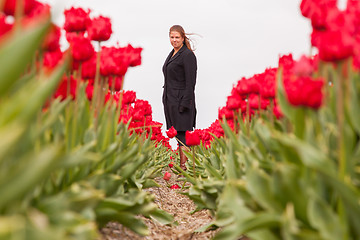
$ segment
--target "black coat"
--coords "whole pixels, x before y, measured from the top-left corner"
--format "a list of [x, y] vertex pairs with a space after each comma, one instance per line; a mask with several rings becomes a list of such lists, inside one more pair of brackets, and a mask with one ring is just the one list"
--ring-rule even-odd
[[167, 129], [169, 129], [172, 125], [178, 131], [191, 131], [195, 127], [196, 117], [195, 94], [195, 90], [197, 67], [197, 62], [196, 57], [192, 51], [184, 45], [173, 57], [174, 50], [171, 51], [166, 60], [163, 66], [163, 73], [165, 79], [163, 97], [163, 102], [166, 121]]

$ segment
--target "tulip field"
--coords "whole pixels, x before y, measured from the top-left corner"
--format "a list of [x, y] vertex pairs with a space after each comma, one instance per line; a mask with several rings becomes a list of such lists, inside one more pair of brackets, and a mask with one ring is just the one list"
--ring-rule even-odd
[[[185, 172], [179, 165], [179, 155], [170, 146], [169, 139], [176, 137], [176, 129], [170, 127], [165, 136], [162, 131], [163, 124], [152, 119], [152, 108], [148, 101], [137, 98], [136, 92], [122, 89], [128, 68], [141, 65], [141, 47], [125, 46], [103, 46], [112, 34], [111, 18], [102, 16], [90, 17], [90, 10], [72, 7], [64, 11], [65, 21], [64, 26], [57, 26], [51, 21], [50, 6], [35, 0], [0, 0], [0, 239], [18, 240], [81, 239], [101, 239], [101, 229], [110, 222], [116, 222], [139, 237], [151, 234], [144, 219], [168, 226], [176, 226], [175, 216], [156, 205], [151, 189], [163, 188], [184, 195], [194, 203], [196, 208], [191, 214], [205, 210], [211, 214], [211, 222], [198, 228], [195, 233], [214, 231], [213, 239], [239, 239], [244, 238], [257, 240], [330, 239], [353, 240], [360, 239], [360, 1], [348, 0], [345, 9], [339, 10], [336, 0], [302, 0], [300, 6], [301, 14], [310, 21], [313, 30], [310, 38], [314, 54], [296, 59], [290, 54], [280, 55], [277, 67], [268, 68], [248, 78], [243, 77], [234, 84], [225, 105], [219, 108], [218, 116], [208, 128], [186, 132], [186, 142], [189, 147], [185, 154], [188, 158]], [[59, 44], [63, 32], [68, 44], [66, 49]], [[170, 183], [172, 178], [179, 178], [175, 184], [159, 184], [159, 180]]]

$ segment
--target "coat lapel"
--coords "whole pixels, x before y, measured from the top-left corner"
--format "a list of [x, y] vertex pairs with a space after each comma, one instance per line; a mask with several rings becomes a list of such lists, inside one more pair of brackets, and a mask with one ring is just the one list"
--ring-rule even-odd
[[167, 65], [169, 61], [170, 60], [172, 55], [174, 51], [173, 49], [169, 54], [167, 58], [166, 57], [165, 65]]
[[184, 44], [180, 50], [172, 57], [171, 57], [174, 51], [175, 50], [172, 50], [169, 56], [170, 56], [170, 58], [167, 63], [168, 64], [173, 61], [180, 56], [183, 51], [187, 48], [185, 44]]

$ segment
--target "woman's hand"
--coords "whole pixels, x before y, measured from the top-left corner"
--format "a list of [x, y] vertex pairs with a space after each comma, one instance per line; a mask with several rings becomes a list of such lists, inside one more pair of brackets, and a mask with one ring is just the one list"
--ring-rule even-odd
[[188, 110], [189, 109], [185, 107], [180, 105], [179, 108], [179, 112], [182, 113]]

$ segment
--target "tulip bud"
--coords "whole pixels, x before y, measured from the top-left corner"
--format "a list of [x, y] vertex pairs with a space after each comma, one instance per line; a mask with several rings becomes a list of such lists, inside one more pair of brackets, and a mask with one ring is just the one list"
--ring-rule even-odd
[[180, 187], [176, 184], [174, 185], [173, 185], [169, 188], [174, 189], [180, 189]]
[[171, 168], [172, 168], [174, 164], [175, 163], [171, 162], [167, 165]]
[[170, 177], [171, 179], [171, 174], [168, 172], [167, 171], [164, 175], [163, 179], [167, 181], [169, 181]]

